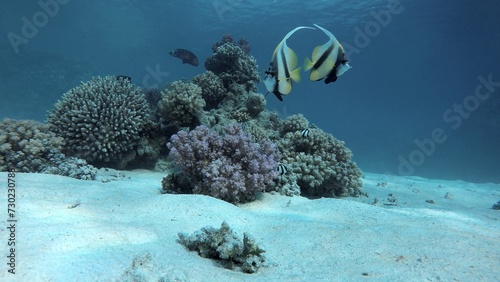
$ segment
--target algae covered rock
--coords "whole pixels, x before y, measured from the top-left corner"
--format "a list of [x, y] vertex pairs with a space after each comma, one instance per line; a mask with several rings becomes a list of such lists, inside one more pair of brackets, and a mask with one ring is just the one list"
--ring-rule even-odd
[[226, 222], [224, 221], [219, 229], [211, 227], [205, 227], [191, 235], [183, 233], [178, 234], [179, 239], [178, 242], [186, 247], [191, 251], [196, 251], [201, 257], [213, 259], [219, 261], [224, 267], [232, 270], [238, 268], [247, 273], [253, 273], [263, 266], [266, 260], [263, 254], [265, 251], [257, 245], [251, 235], [244, 233], [243, 241], [237, 237]]

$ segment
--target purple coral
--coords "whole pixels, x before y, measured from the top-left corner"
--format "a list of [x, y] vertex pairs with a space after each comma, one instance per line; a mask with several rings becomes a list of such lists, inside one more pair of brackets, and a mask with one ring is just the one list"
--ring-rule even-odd
[[217, 48], [227, 43], [230, 43], [240, 47], [246, 54], [250, 54], [249, 53], [251, 49], [250, 43], [243, 37], [239, 39], [237, 43], [235, 44], [233, 36], [230, 34], [226, 34], [222, 37], [221, 41], [217, 42], [212, 45], [212, 51], [215, 53], [217, 50]]
[[280, 155], [274, 144], [268, 140], [258, 143], [252, 142], [251, 135], [244, 132], [240, 126], [236, 124], [224, 127], [225, 134], [221, 135], [205, 126], [199, 126], [189, 132], [181, 131], [171, 137], [170, 141], [167, 145], [170, 150], [170, 155], [184, 174], [189, 179], [192, 194], [205, 194], [233, 203], [254, 201], [256, 192], [263, 191], [265, 186], [272, 183], [273, 179], [277, 176], [276, 168]]
[[223, 45], [227, 43], [233, 43], [233, 38], [231, 34], [226, 34], [222, 37], [221, 41], [217, 42], [212, 45], [212, 51], [215, 53], [218, 47]]
[[251, 46], [249, 42], [244, 38], [243, 37], [238, 40], [238, 45], [246, 54], [250, 54], [249, 53], [251, 49]]

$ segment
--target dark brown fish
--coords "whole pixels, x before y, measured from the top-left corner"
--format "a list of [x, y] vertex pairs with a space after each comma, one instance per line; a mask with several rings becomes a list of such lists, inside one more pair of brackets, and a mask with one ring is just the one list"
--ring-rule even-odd
[[183, 65], [184, 64], [186, 63], [194, 66], [198, 66], [199, 62], [198, 59], [195, 54], [194, 55], [191, 51], [184, 49], [176, 49], [176, 50], [169, 52], [169, 54], [182, 60]]

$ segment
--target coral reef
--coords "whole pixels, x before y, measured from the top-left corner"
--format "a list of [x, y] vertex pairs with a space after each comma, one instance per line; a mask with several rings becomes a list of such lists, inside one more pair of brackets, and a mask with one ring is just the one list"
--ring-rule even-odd
[[[0, 167], [6, 163], [19, 165], [18, 170], [54, 173], [85, 179], [93, 179], [97, 177], [96, 169], [88, 164], [120, 168], [153, 168], [169, 170], [174, 166], [177, 171], [164, 178], [162, 183], [163, 193], [193, 193], [209, 195], [232, 203], [251, 202], [259, 191], [276, 192], [286, 195], [300, 195], [310, 197], [331, 197], [364, 195], [361, 191], [361, 172], [353, 161], [351, 152], [343, 143], [315, 126], [310, 126], [308, 120], [300, 114], [282, 120], [277, 114], [266, 109], [266, 98], [256, 91], [256, 83], [260, 81], [255, 59], [248, 54], [250, 46], [244, 38], [235, 43], [233, 37], [227, 34], [218, 42], [213, 45], [213, 54], [205, 62], [206, 72], [195, 76], [191, 81], [174, 81], [162, 91], [155, 89], [142, 90], [131, 84], [130, 80], [112, 76], [95, 78], [67, 92], [48, 115], [47, 120], [53, 133], [44, 129], [36, 133], [44, 132], [47, 136], [14, 142], [4, 133], [0, 138]], [[285, 166], [289, 169], [277, 172], [276, 168]], [[8, 151], [15, 146], [13, 152]]]
[[161, 90], [157, 88], [151, 88], [149, 89], [142, 89], [142, 91], [148, 104], [154, 113], [155, 112], [158, 106], [158, 103], [162, 98]]
[[248, 55], [251, 49], [250, 43], [244, 38], [240, 38], [236, 44], [234, 44], [234, 39], [231, 34], [226, 34], [222, 37], [221, 41], [217, 42], [212, 45], [212, 51], [215, 52], [217, 51], [217, 48], [227, 43], [230, 43], [238, 46]]
[[216, 131], [201, 125], [189, 132], [181, 131], [171, 137], [170, 141], [167, 145], [170, 150], [170, 155], [185, 176], [189, 179], [190, 187], [183, 189], [192, 193], [208, 195], [233, 203], [253, 201], [257, 192], [264, 190], [265, 186], [273, 182], [276, 175], [275, 168], [279, 159], [279, 153], [273, 143], [269, 141], [263, 141], [259, 144], [252, 142], [251, 136], [243, 131], [239, 125], [235, 124], [223, 127], [224, 133], [221, 137]]
[[282, 132], [286, 132], [277, 143], [278, 147], [283, 155], [282, 162], [286, 163], [293, 173], [297, 175], [297, 183], [300, 187], [301, 195], [314, 198], [320, 197], [358, 196], [363, 194], [360, 189], [362, 185], [360, 178], [361, 172], [354, 162], [351, 160], [352, 154], [350, 150], [344, 146], [344, 142], [338, 140], [331, 135], [324, 132], [320, 129], [311, 127], [307, 136], [302, 135], [301, 130], [288, 131], [304, 125], [303, 117], [297, 116], [292, 116], [284, 125]]
[[46, 165], [39, 171], [31, 171], [34, 172], [38, 172], [48, 174], [61, 175], [83, 180], [95, 180], [98, 169], [92, 166], [87, 164], [85, 160], [72, 157], [66, 158], [64, 154], [61, 153], [57, 154], [57, 153], [51, 155], [49, 159], [50, 162]]
[[74, 157], [67, 157], [59, 151], [63, 146], [63, 139], [57, 136], [49, 130], [49, 126], [32, 120], [19, 120], [5, 119], [0, 122], [0, 171], [6, 171], [10, 168], [20, 172], [42, 173], [61, 175], [84, 180], [97, 180], [105, 182], [115, 179], [123, 178], [125, 176], [112, 171], [106, 170], [100, 170], [88, 164], [85, 160]]
[[222, 80], [224, 87], [228, 90], [230, 85], [235, 83], [241, 85], [243, 85], [246, 91], [256, 91], [256, 83], [261, 80], [257, 71], [257, 65], [255, 59], [247, 54], [239, 47], [231, 43], [225, 43], [217, 48], [213, 55], [205, 61], [205, 68], [219, 76]]
[[235, 120], [240, 123], [245, 122], [251, 120], [251, 116], [246, 112], [244, 111], [236, 110], [230, 113], [230, 117], [234, 119]]
[[301, 188], [298, 184], [298, 178], [299, 174], [290, 173], [286, 173], [288, 174], [282, 175], [281, 176], [275, 179], [275, 185], [273, 189], [274, 190], [268, 191], [272, 193], [276, 192], [281, 195], [290, 196], [297, 196], [301, 195]]
[[57, 136], [52, 132], [49, 131], [49, 126], [43, 124], [32, 120], [23, 120], [19, 121], [10, 119], [5, 119], [0, 122], [0, 171], [6, 171], [10, 168], [14, 168], [16, 171], [25, 172], [41, 172], [46, 166], [51, 164], [50, 158], [59, 153], [64, 143], [63, 139]]
[[233, 43], [234, 41], [233, 36], [230, 34], [224, 34], [220, 41], [213, 44], [212, 47], [212, 51], [215, 53], [217, 50], [217, 48], [227, 43]]
[[174, 81], [167, 90], [162, 91], [162, 98], [158, 103], [159, 113], [163, 124], [170, 124], [179, 127], [194, 127], [199, 124], [200, 117], [206, 104], [204, 99], [202, 97], [202, 89], [197, 85], [190, 82]]
[[47, 121], [51, 126], [52, 130], [66, 141], [63, 152], [72, 156], [76, 156], [96, 165], [106, 165], [112, 167], [123, 168], [136, 157], [136, 150], [143, 129], [150, 121], [150, 109], [142, 92], [127, 80], [113, 76], [105, 77], [96, 77], [67, 92], [55, 105], [54, 109], [50, 111], [47, 117]]
[[238, 40], [237, 44], [246, 54], [250, 54], [249, 53], [251, 49], [251, 46], [249, 42], [244, 38], [243, 37]]
[[309, 121], [301, 114], [296, 114], [291, 116], [290, 116], [284, 121], [280, 131], [281, 135], [284, 135], [289, 132], [293, 132], [300, 131], [304, 129], [309, 127]]
[[266, 101], [263, 95], [258, 93], [250, 93], [246, 101], [245, 100], [245, 105], [246, 109], [250, 116], [254, 118], [258, 116], [261, 112], [265, 110], [266, 106]]
[[193, 78], [192, 82], [197, 85], [202, 89], [202, 96], [206, 103], [206, 108], [211, 109], [216, 108], [223, 100], [228, 94], [228, 92], [225, 88], [223, 84], [221, 79], [211, 71], [204, 72], [206, 73], [198, 75]]
[[201, 257], [213, 259], [219, 261], [224, 267], [232, 270], [239, 267], [243, 272], [250, 273], [255, 273], [258, 269], [264, 265], [266, 259], [263, 254], [265, 251], [255, 243], [255, 240], [248, 233], [244, 232], [244, 236], [243, 240], [238, 238], [225, 221], [224, 221], [219, 229], [211, 227], [205, 227], [191, 235], [183, 233], [178, 233], [179, 243], [185, 246], [191, 251], [196, 251]]

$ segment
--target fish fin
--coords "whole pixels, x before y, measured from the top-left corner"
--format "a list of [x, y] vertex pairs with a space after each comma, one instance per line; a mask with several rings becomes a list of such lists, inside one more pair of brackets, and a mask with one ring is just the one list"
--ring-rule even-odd
[[326, 84], [332, 83], [336, 81], [338, 77], [337, 76], [336, 74], [332, 74], [328, 76], [327, 76], [324, 82]]
[[264, 78], [264, 83], [266, 87], [266, 89], [270, 92], [274, 91], [274, 88], [276, 84], [276, 82], [275, 78], [268, 76]]
[[292, 69], [296, 67], [298, 63], [298, 58], [295, 52], [290, 48], [288, 48], [287, 52], [288, 62], [288, 66], [291, 70]]
[[338, 41], [336, 38], [331, 32], [324, 28], [316, 24], [312, 24], [324, 32], [329, 38], [335, 42], [339, 42]]
[[307, 56], [304, 60], [304, 71], [307, 71], [311, 69], [314, 65], [314, 64]]
[[312, 55], [312, 60], [316, 62], [320, 59], [321, 56], [324, 51], [324, 45], [319, 45], [314, 48]]
[[300, 73], [301, 69], [301, 67], [300, 67], [296, 69], [291, 72], [290, 75], [291, 79], [296, 82], [299, 83], [301, 79]]
[[280, 93], [284, 95], [286, 95], [290, 93], [292, 89], [292, 84], [290, 80], [288, 79], [284, 79], [279, 81], [279, 86], [278, 88]]
[[297, 31], [301, 29], [310, 29], [315, 30], [315, 28], [307, 26], [299, 26], [295, 28], [286, 34], [282, 41], [285, 41]]
[[283, 101], [283, 99], [282, 95], [278, 92], [273, 92], [273, 94], [277, 97], [279, 101]]
[[315, 30], [315, 28], [306, 26], [299, 26], [292, 30], [288, 33], [285, 36], [282, 40], [276, 47], [273, 53], [272, 59], [271, 60], [273, 61], [275, 59], [280, 48], [280, 47], [284, 45], [285, 48], [291, 50], [287, 45], [286, 47], [286, 40], [291, 36], [298, 30], [303, 29], [310, 29]]

